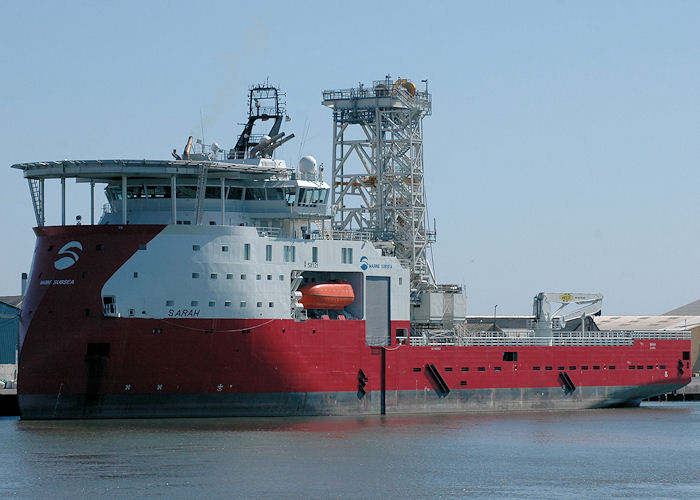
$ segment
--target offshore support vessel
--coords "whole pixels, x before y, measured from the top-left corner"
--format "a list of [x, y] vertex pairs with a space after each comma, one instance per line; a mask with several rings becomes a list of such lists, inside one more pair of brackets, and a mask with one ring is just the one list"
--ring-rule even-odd
[[[311, 157], [301, 158], [297, 170], [272, 157], [274, 150], [291, 137], [279, 130], [287, 118], [279, 89], [264, 83], [249, 89], [249, 119], [235, 146], [227, 151], [189, 138], [183, 151], [166, 160], [101, 160], [40, 162], [15, 165], [28, 180], [37, 222], [37, 241], [21, 319], [18, 399], [22, 419], [273, 415], [342, 415], [583, 408], [638, 404], [642, 399], [672, 391], [690, 382], [690, 338], [687, 332], [598, 331], [592, 318], [600, 309], [600, 295], [537, 294], [529, 323], [516, 330], [466, 321], [466, 298], [461, 286], [436, 283], [426, 252], [436, 236], [427, 223], [423, 175], [423, 117], [431, 113], [431, 95], [409, 80], [387, 77], [370, 85], [323, 92], [323, 103], [333, 111], [333, 160], [331, 185], [323, 181], [323, 168]], [[66, 224], [65, 185], [68, 178], [91, 186], [90, 223]], [[61, 180], [61, 225], [45, 226], [44, 180]], [[103, 184], [108, 201], [98, 222], [94, 217], [95, 184]], [[549, 310], [552, 302], [582, 306], [572, 316]], [[272, 126], [265, 137], [252, 132], [266, 121]]]

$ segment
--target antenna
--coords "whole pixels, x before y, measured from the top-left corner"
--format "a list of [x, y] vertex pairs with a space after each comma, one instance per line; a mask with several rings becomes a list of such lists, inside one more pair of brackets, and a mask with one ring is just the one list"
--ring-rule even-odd
[[203, 112], [201, 106], [200, 108], [200, 125], [201, 129], [202, 147], [202, 152], [204, 152], [204, 144], [206, 143], [204, 134], [203, 119]]
[[303, 131], [302, 136], [299, 147], [297, 159], [297, 165], [302, 156], [303, 146], [304, 148], [305, 144], [307, 138], [310, 125], [308, 115], [305, 120], [304, 128]]

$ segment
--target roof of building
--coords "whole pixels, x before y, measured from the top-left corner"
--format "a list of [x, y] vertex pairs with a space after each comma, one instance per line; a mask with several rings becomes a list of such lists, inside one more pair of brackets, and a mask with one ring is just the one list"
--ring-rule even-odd
[[692, 315], [666, 315], [656, 316], [650, 315], [648, 316], [600, 316], [595, 318], [595, 322], [601, 330], [636, 330], [647, 331], [670, 330], [682, 330], [695, 327], [700, 326], [700, 316]]
[[699, 299], [665, 313], [663, 315], [685, 315], [700, 316], [700, 299]]
[[6, 304], [19, 309], [21, 306], [23, 300], [23, 296], [19, 295], [15, 296], [0, 296], [0, 302], [2, 302]]

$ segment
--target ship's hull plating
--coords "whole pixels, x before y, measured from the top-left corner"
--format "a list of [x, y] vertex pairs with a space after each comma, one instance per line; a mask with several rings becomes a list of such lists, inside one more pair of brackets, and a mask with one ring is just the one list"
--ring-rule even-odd
[[[379, 391], [367, 392], [365, 402], [359, 402], [355, 391], [339, 392], [237, 394], [138, 394], [130, 395], [105, 394], [90, 402], [87, 395], [19, 395], [22, 418], [30, 419], [132, 418], [207, 417], [241, 416], [379, 415], [382, 395]], [[574, 397], [564, 397], [560, 387], [517, 389], [477, 389], [452, 391], [450, 398], [442, 398], [429, 391], [392, 391], [386, 394], [386, 414], [412, 413], [521, 411], [568, 410], [617, 406], [637, 406], [643, 399], [678, 389], [679, 385], [656, 386], [582, 387]]]
[[[301, 323], [290, 319], [112, 318], [102, 315], [101, 287], [127, 259], [158, 234], [164, 226], [40, 228], [30, 284], [22, 312], [18, 398], [22, 419], [304, 415], [353, 415], [437, 412], [572, 409], [638, 404], [642, 399], [675, 390], [690, 382], [690, 369], [682, 354], [690, 349], [690, 340], [637, 340], [629, 346], [412, 346], [396, 342], [397, 329], [409, 329], [408, 321], [391, 321], [389, 347], [367, 346], [364, 320], [312, 319]], [[79, 240], [83, 249], [78, 264], [59, 275], [54, 272], [59, 250], [70, 240]]]

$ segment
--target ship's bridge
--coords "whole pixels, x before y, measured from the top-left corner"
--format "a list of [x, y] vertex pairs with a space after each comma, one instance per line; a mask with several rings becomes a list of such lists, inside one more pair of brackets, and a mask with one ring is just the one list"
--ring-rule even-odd
[[284, 161], [265, 158], [238, 160], [234, 162], [203, 160], [102, 160], [41, 162], [17, 164], [13, 168], [21, 169], [28, 180], [38, 226], [43, 226], [45, 221], [44, 186], [46, 179], [59, 179], [61, 184], [61, 221], [65, 226], [65, 181], [70, 177], [81, 183], [89, 183], [91, 192], [90, 223], [95, 224], [95, 183], [104, 183], [107, 202], [98, 224], [171, 224], [248, 225], [277, 227], [284, 232], [293, 231], [296, 221], [326, 220], [334, 216], [328, 204], [330, 187], [314, 172], [296, 172], [288, 168]]

